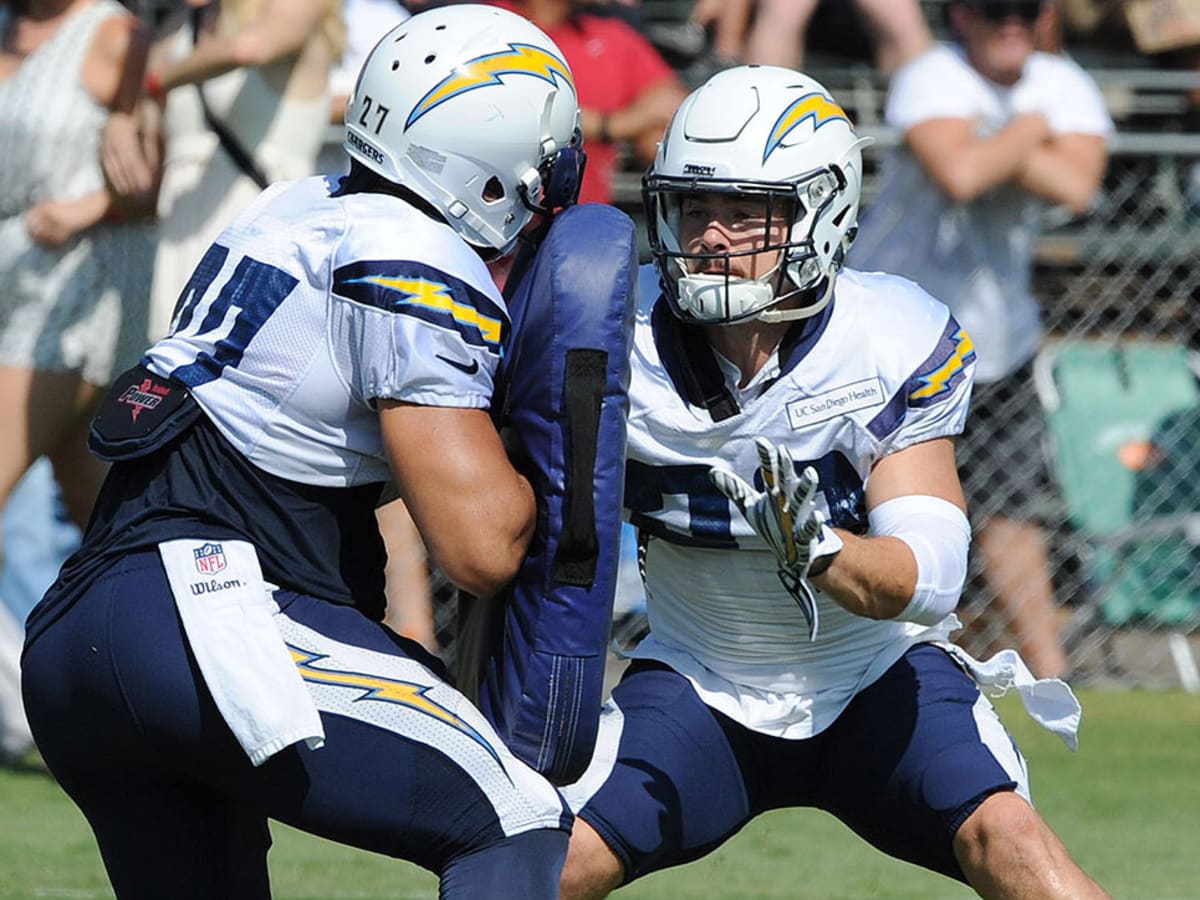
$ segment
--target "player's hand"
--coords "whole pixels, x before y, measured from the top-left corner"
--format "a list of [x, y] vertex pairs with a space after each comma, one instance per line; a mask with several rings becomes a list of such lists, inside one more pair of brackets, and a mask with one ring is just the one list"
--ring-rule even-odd
[[799, 569], [802, 577], [807, 576], [817, 554], [829, 555], [841, 549], [841, 541], [825, 524], [824, 516], [816, 507], [818, 477], [814, 468], [808, 467], [798, 475], [791, 456], [785, 445], [773, 446], [765, 438], [757, 438], [756, 444], [765, 491], [760, 492], [740, 477], [720, 467], [710, 469], [710, 478], [716, 487], [737, 506], [750, 524], [772, 549], [783, 566]]
[[743, 514], [751, 526], [771, 548], [779, 560], [781, 581], [800, 606], [809, 624], [810, 638], [815, 638], [818, 628], [815, 598], [807, 580], [814, 567], [822, 571], [842, 547], [842, 541], [832, 529], [826, 526], [824, 516], [816, 507], [817, 473], [811, 466], [797, 475], [792, 457], [784, 445], [774, 446], [763, 437], [756, 440], [762, 481], [767, 490], [760, 492], [740, 477], [719, 467], [710, 468], [710, 480]]

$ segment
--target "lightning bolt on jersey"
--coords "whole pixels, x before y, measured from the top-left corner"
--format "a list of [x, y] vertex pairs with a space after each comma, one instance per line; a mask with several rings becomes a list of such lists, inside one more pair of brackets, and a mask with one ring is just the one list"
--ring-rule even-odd
[[148, 367], [185, 384], [225, 438], [254, 465], [274, 475], [313, 485], [344, 486], [386, 481], [389, 477], [376, 410], [377, 400], [390, 399], [435, 406], [487, 408], [491, 401], [494, 374], [508, 330], [508, 313], [482, 260], [453, 231], [396, 197], [380, 194], [331, 195], [332, 183], [318, 177], [269, 187], [211, 246], [180, 295], [170, 335], [147, 352]]
[[631, 655], [664, 661], [689, 678], [706, 702], [752, 729], [789, 738], [805, 738], [826, 729], [859, 689], [874, 681], [915, 642], [946, 639], [955, 621], [951, 615], [934, 627], [856, 617], [818, 592], [822, 627], [818, 639], [810, 644], [802, 612], [779, 582], [774, 554], [708, 479], [708, 470], [718, 463], [762, 488], [754, 439], [760, 435], [787, 446], [798, 468], [812, 465], [820, 475], [819, 504], [834, 526], [859, 534], [867, 533], [866, 486], [876, 461], [917, 443], [960, 433], [967, 413], [975, 360], [971, 340], [945, 308], [913, 282], [891, 275], [843, 270], [836, 279], [834, 299], [822, 314], [795, 324], [764, 371], [760, 390], [741, 403], [699, 330], [679, 323], [661, 299], [655, 270], [644, 266], [632, 361], [626, 483], [626, 514], [648, 539], [645, 562], [650, 634]]

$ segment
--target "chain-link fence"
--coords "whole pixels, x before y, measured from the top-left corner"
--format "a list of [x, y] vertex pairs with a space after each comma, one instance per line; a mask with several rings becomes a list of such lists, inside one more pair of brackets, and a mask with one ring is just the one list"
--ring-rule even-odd
[[[1009, 398], [1013, 405], [1035, 402], [1045, 424], [1045, 460], [1050, 477], [1041, 483], [1031, 467], [1054, 602], [1056, 626], [1077, 679], [1197, 687], [1194, 643], [1200, 620], [1200, 398], [1195, 352], [1200, 325], [1200, 134], [1119, 133], [1097, 208], [1086, 219], [1050, 227], [1039, 247], [1034, 290], [1042, 302], [1048, 338], [1034, 365], [1036, 397]], [[973, 624], [967, 642], [984, 646], [1007, 640], [1006, 614], [1020, 616], [1021, 607], [997, 602], [1004, 587], [985, 577], [983, 561], [990, 549], [976, 534], [973, 577], [963, 607]], [[973, 445], [969, 432], [959, 447], [966, 464], [1013, 465], [1013, 460], [989, 459], [986, 448]], [[1036, 558], [1026, 559], [1036, 597]], [[1143, 73], [1141, 85], [1155, 84], [1154, 73]], [[1001, 412], [1020, 423], [1016, 409]]]
[[[1055, 649], [1060, 643], [1075, 679], [1200, 689], [1195, 663], [1200, 642], [1200, 471], [1200, 308], [1200, 135], [1182, 130], [1191, 110], [1186, 91], [1200, 88], [1200, 75], [1147, 69], [1094, 71], [1119, 127], [1103, 187], [1092, 213], [1076, 220], [1052, 209], [1037, 248], [1033, 290], [1042, 303], [1047, 336], [1027, 391], [1006, 394], [978, 388], [971, 421], [987, 403], [986, 415], [1024, 433], [1016, 443], [1042, 449], [1029, 458], [997, 456], [973, 428], [960, 439], [957, 452], [973, 505], [972, 571], [959, 612], [969, 626], [959, 640], [978, 653], [1015, 643], [1035, 665], [1053, 670]], [[878, 76], [866, 69], [823, 73], [827, 83], [886, 148], [899, 138], [878, 126], [883, 94]], [[1014, 505], [1029, 515], [1018, 520], [1005, 515]], [[869, 181], [864, 194], [867, 206], [877, 185]]]
[[[1037, 250], [1034, 291], [1042, 302], [1048, 338], [1034, 368], [1038, 390], [996, 400], [992, 414], [1016, 428], [1029, 428], [1032, 442], [1045, 450], [1039, 459], [997, 458], [968, 434], [959, 442], [960, 463], [983, 488], [972, 492], [976, 529], [970, 577], [959, 612], [968, 627], [958, 639], [976, 654], [1015, 644], [1037, 659], [1039, 643], [1061, 643], [1076, 681], [1198, 688], [1194, 661], [1200, 653], [1200, 401], [1191, 348], [1200, 347], [1200, 135], [1179, 130], [1189, 107], [1185, 92], [1200, 87], [1200, 75], [1139, 70], [1094, 70], [1119, 126], [1097, 208], [1088, 216], [1070, 220], [1053, 211]], [[812, 70], [879, 144], [868, 156], [867, 206], [876, 191], [880, 153], [899, 139], [880, 125], [885, 86], [879, 75], [866, 66]], [[1035, 527], [980, 531], [980, 523], [1006, 525], [1001, 485], [1014, 467]], [[434, 614], [443, 655], [453, 657], [454, 600], [443, 584]], [[617, 203], [640, 220], [639, 174], [631, 168], [616, 181]], [[638, 629], [636, 614], [617, 623], [621, 633]], [[1007, 565], [983, 565], [994, 557]]]

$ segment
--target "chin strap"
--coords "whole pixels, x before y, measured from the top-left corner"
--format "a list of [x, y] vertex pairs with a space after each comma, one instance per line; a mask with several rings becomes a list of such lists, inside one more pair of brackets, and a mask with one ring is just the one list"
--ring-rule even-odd
[[817, 298], [811, 303], [798, 307], [783, 309], [777, 308], [779, 303], [803, 291], [797, 290], [793, 291], [780, 297], [773, 306], [760, 313], [757, 318], [760, 322], [775, 323], [800, 320], [818, 314], [828, 305], [833, 295], [833, 288], [837, 274], [842, 266], [848, 249], [859, 231], [856, 225], [849, 229], [832, 257], [832, 265], [826, 280], [812, 289]]
[[[811, 317], [819, 313], [828, 305], [833, 295], [833, 288], [836, 277], [836, 269], [822, 284], [813, 289], [816, 299], [811, 303], [802, 306], [781, 309], [776, 305], [761, 312], [757, 315], [756, 320], [772, 324], [799, 320]], [[777, 303], [804, 292], [797, 290], [782, 296]]]

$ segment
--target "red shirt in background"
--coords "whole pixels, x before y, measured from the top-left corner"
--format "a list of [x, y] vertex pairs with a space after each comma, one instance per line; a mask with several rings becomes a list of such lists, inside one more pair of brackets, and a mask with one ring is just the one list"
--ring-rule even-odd
[[[553, 29], [543, 29], [562, 51], [576, 81], [579, 106], [603, 113], [613, 113], [630, 105], [644, 91], [666, 81], [675, 79], [675, 74], [648, 40], [620, 19], [578, 13], [567, 22]], [[613, 175], [617, 165], [617, 146], [590, 136], [585, 141], [587, 164], [579, 202], [611, 202]], [[505, 0], [495, 0], [494, 5], [522, 15], [520, 4]]]

